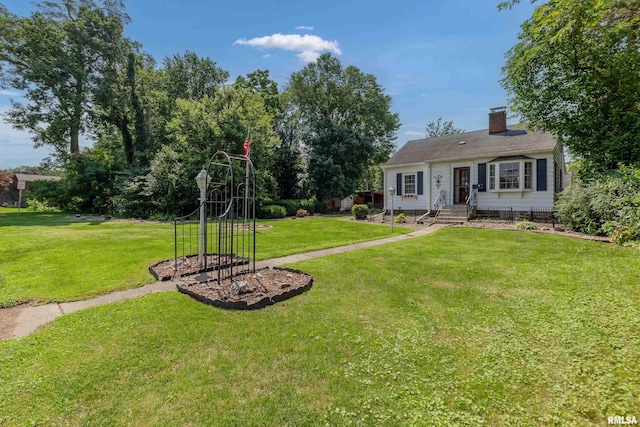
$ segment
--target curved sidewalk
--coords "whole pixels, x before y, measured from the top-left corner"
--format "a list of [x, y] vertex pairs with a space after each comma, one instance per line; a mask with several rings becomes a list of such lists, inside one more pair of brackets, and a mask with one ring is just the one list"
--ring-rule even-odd
[[[6, 309], [0, 309], [0, 320], [8, 323], [0, 326], [0, 340], [17, 338], [29, 335], [39, 327], [54, 320], [63, 314], [69, 313], [96, 306], [107, 304], [154, 293], [172, 291], [176, 291], [176, 281], [167, 281], [165, 282], [155, 282], [139, 288], [116, 292], [87, 300], [64, 303], [54, 303], [38, 306], [14, 307]], [[256, 262], [256, 268], [279, 266], [317, 258], [400, 241], [419, 236], [429, 234], [447, 226], [442, 224], [436, 224], [413, 231], [407, 234], [331, 248], [270, 259]]]

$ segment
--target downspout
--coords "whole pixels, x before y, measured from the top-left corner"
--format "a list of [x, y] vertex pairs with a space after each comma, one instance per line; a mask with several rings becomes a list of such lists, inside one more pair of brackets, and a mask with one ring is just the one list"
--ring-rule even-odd
[[383, 211], [386, 212], [387, 208], [388, 201], [387, 200], [387, 186], [388, 182], [387, 177], [387, 171], [385, 166], [382, 166], [383, 174], [384, 174], [383, 185], [383, 202], [384, 200], [383, 207]]

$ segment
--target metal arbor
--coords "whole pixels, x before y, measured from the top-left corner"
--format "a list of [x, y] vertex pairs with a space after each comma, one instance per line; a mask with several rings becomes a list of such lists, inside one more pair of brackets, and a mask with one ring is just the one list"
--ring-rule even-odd
[[251, 160], [243, 155], [230, 155], [223, 151], [217, 151], [211, 158], [207, 166], [197, 177], [198, 185], [202, 186], [200, 204], [197, 210], [186, 216], [174, 219], [175, 258], [175, 278], [199, 273], [196, 281], [218, 280], [238, 274], [255, 271], [255, 227], [256, 223], [255, 206], [255, 171]]

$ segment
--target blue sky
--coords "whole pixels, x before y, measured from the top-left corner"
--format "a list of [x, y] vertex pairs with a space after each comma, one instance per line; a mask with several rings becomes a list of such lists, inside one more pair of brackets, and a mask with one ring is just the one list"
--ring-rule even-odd
[[[125, 30], [126, 35], [141, 43], [144, 50], [161, 63], [164, 57], [188, 51], [210, 58], [231, 74], [231, 79], [258, 69], [267, 69], [282, 88], [292, 73], [298, 71], [321, 52], [332, 52], [344, 65], [355, 65], [364, 72], [374, 74], [393, 100], [392, 111], [399, 113], [402, 126], [398, 131], [396, 145], [400, 148], [406, 141], [424, 136], [426, 123], [441, 117], [468, 131], [488, 128], [488, 108], [507, 104], [506, 94], [499, 84], [505, 54], [516, 42], [520, 24], [532, 15], [533, 7], [527, 1], [509, 11], [498, 12], [495, 0], [349, 1], [275, 0], [213, 1], [189, 0], [124, 0], [132, 21]], [[2, 123], [0, 127], [0, 168], [37, 164], [49, 154], [47, 149], [34, 149], [29, 135]], [[13, 13], [26, 16], [34, 9], [32, 3], [25, 0], [0, 0]], [[0, 113], [9, 109], [9, 98], [19, 99], [19, 94], [9, 90], [0, 90]]]

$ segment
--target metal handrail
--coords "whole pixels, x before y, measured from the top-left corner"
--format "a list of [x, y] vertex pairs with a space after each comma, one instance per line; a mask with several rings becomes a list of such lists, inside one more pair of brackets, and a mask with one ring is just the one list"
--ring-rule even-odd
[[433, 219], [437, 219], [442, 207], [445, 205], [446, 201], [446, 194], [445, 190], [440, 190], [440, 192], [435, 202], [434, 203], [434, 208], [436, 211]]
[[472, 213], [475, 213], [477, 209], [477, 191], [476, 189], [472, 189], [472, 190], [467, 197], [465, 201], [467, 212], [467, 219], [469, 219]]

